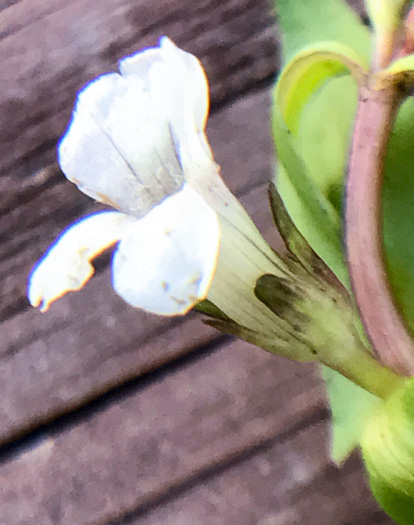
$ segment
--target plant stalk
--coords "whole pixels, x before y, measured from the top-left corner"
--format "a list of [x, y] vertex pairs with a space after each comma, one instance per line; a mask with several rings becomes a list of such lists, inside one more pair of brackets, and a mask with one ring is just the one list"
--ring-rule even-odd
[[414, 375], [414, 344], [407, 326], [399, 311], [389, 284], [384, 258], [383, 246], [382, 191], [384, 165], [390, 133], [401, 98], [398, 86], [394, 86], [381, 90], [376, 90], [368, 86], [363, 86], [360, 90], [358, 108], [351, 151], [346, 189], [346, 237], [348, 264], [352, 286], [362, 321], [376, 353], [381, 362], [398, 373], [409, 376]]
[[337, 359], [330, 364], [327, 360], [323, 360], [323, 364], [333, 369], [364, 389], [382, 399], [387, 399], [395, 389], [401, 386], [406, 379], [397, 374], [377, 361], [373, 355], [368, 352], [364, 353], [359, 352], [352, 356], [352, 349], [347, 358], [339, 362]]

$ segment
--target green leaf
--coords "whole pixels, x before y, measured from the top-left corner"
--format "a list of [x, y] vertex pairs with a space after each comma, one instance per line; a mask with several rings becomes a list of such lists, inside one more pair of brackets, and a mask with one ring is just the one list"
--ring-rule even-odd
[[284, 62], [290, 59], [300, 50], [321, 40], [328, 40], [340, 42], [350, 47], [369, 60], [371, 49], [371, 39], [369, 31], [361, 22], [358, 16], [347, 4], [344, 0], [305, 0], [274, 0], [278, 17], [278, 22], [282, 32], [283, 52], [283, 58]]
[[405, 102], [400, 111], [392, 133], [386, 163], [383, 196], [384, 230], [384, 240], [388, 271], [392, 287], [400, 307], [410, 327], [414, 331], [414, 203], [414, 101], [411, 97]]
[[358, 83], [363, 80], [364, 76], [368, 69], [368, 62], [349, 47], [336, 42], [321, 42], [316, 45], [305, 49], [295, 56], [293, 60], [285, 66], [277, 82], [275, 92], [275, 102], [279, 107], [289, 130], [296, 134], [302, 111], [313, 94], [330, 78], [343, 75], [351, 74]]
[[326, 367], [323, 367], [323, 375], [331, 408], [332, 420], [331, 449], [331, 456], [334, 461], [340, 465], [358, 445], [367, 419], [373, 412], [380, 403], [380, 399], [363, 389], [340, 374]]
[[356, 109], [358, 96], [356, 83], [349, 77], [343, 77], [329, 80], [309, 102], [303, 110], [299, 127], [295, 141], [296, 146], [308, 168], [310, 176], [340, 216], [342, 216], [344, 182], [350, 147], [353, 125]]
[[[328, 55], [315, 55], [315, 49], [310, 69], [300, 64], [281, 76], [286, 87], [280, 83], [275, 98], [279, 101], [274, 106], [273, 126], [279, 159], [277, 186], [292, 220], [316, 252], [328, 265], [344, 284], [348, 287], [348, 276], [344, 261], [342, 231], [340, 220], [342, 209], [343, 179], [349, 148], [351, 128], [356, 107], [357, 95], [354, 81], [347, 77], [331, 78], [345, 71], [344, 56], [363, 67], [370, 58], [371, 50], [371, 35], [353, 10], [342, 0], [306, 0], [276, 0], [276, 7], [283, 36], [283, 61], [292, 59], [293, 55], [322, 40], [335, 42], [335, 46], [327, 49]], [[295, 137], [289, 136], [292, 129], [286, 129], [284, 118], [294, 127]], [[306, 78], [306, 88], [302, 94], [299, 78]], [[332, 58], [331, 52], [336, 54], [337, 61]]]

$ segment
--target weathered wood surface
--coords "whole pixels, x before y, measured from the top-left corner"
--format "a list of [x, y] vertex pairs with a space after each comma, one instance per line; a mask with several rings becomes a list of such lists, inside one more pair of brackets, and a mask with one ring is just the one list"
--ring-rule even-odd
[[97, 274], [84, 291], [64, 298], [44, 316], [30, 308], [25, 297], [26, 279], [32, 265], [59, 232], [78, 217], [98, 208], [64, 179], [54, 161], [56, 141], [65, 129], [77, 89], [97, 74], [115, 69], [118, 57], [155, 43], [163, 33], [202, 59], [211, 82], [212, 114], [209, 124], [209, 137], [228, 184], [238, 194], [272, 243], [277, 246], [266, 204], [266, 183], [272, 171], [272, 146], [268, 128], [270, 86], [277, 69], [277, 33], [272, 12], [265, 0], [110, 0], [17, 0], [0, 4], [0, 55], [3, 73], [0, 97], [0, 150], [1, 158], [0, 199], [0, 282], [1, 341], [0, 350], [0, 525], [67, 524], [263, 524], [351, 524], [388, 523], [368, 493], [357, 456], [340, 471], [327, 460], [327, 410], [315, 367], [290, 363], [211, 330], [193, 314], [184, 319], [161, 319], [134, 310], [119, 300], [111, 289], [107, 257], [99, 261]]

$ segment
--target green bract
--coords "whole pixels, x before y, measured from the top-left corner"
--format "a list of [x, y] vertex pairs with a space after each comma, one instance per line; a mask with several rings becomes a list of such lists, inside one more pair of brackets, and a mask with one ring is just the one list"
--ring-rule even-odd
[[377, 411], [374, 416], [370, 418], [365, 428], [361, 443], [364, 458], [369, 474], [371, 488], [378, 501], [392, 518], [401, 525], [412, 525], [414, 521], [414, 379], [410, 379], [404, 386], [396, 391]]

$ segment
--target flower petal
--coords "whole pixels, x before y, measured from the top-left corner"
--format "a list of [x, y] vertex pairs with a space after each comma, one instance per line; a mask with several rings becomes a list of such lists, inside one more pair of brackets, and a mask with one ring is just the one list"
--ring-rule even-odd
[[184, 185], [183, 189], [162, 202], [143, 218], [136, 222], [121, 240], [114, 257], [113, 266], [113, 285], [118, 294], [131, 305], [162, 315], [177, 315], [184, 314], [198, 302], [206, 297], [216, 268], [220, 242], [220, 228], [217, 215], [191, 187]]
[[177, 156], [186, 179], [199, 191], [197, 187], [201, 181], [206, 186], [211, 182], [207, 179], [218, 176], [218, 169], [213, 159], [213, 155], [205, 135], [205, 128], [209, 106], [209, 93], [208, 82], [203, 67], [197, 58], [191, 54], [180, 49], [168, 37], [163, 37], [160, 41], [160, 47], [148, 49], [124, 59], [120, 63], [121, 73], [126, 77], [138, 77], [142, 79], [150, 96], [153, 112], [157, 111], [168, 118]]
[[208, 114], [209, 104], [208, 82], [202, 65], [195, 56], [179, 48], [167, 37], [162, 37], [159, 48], [151, 48], [127, 57], [120, 61], [119, 67], [122, 75], [126, 77], [138, 77], [142, 79], [151, 98], [154, 107], [158, 107], [161, 113], [167, 116], [172, 125], [181, 127], [181, 123], [190, 121], [197, 131], [204, 131]]
[[50, 304], [68, 292], [81, 289], [90, 278], [94, 271], [90, 261], [119, 240], [122, 234], [136, 219], [117, 212], [101, 212], [82, 219], [68, 228], [49, 249], [33, 270], [29, 278], [28, 287], [28, 297], [31, 304], [36, 307], [40, 305], [41, 311], [45, 311], [49, 308]]
[[71, 122], [65, 135], [60, 143], [58, 151], [59, 162], [63, 171], [68, 179], [77, 184], [80, 190], [101, 202], [109, 204], [126, 213], [138, 217], [142, 216], [158, 202], [181, 187], [184, 179], [172, 135], [168, 116], [159, 111], [153, 104], [151, 95], [142, 79], [137, 76], [129, 76], [125, 78], [118, 74], [114, 73], [100, 77], [85, 87], [79, 94]]

